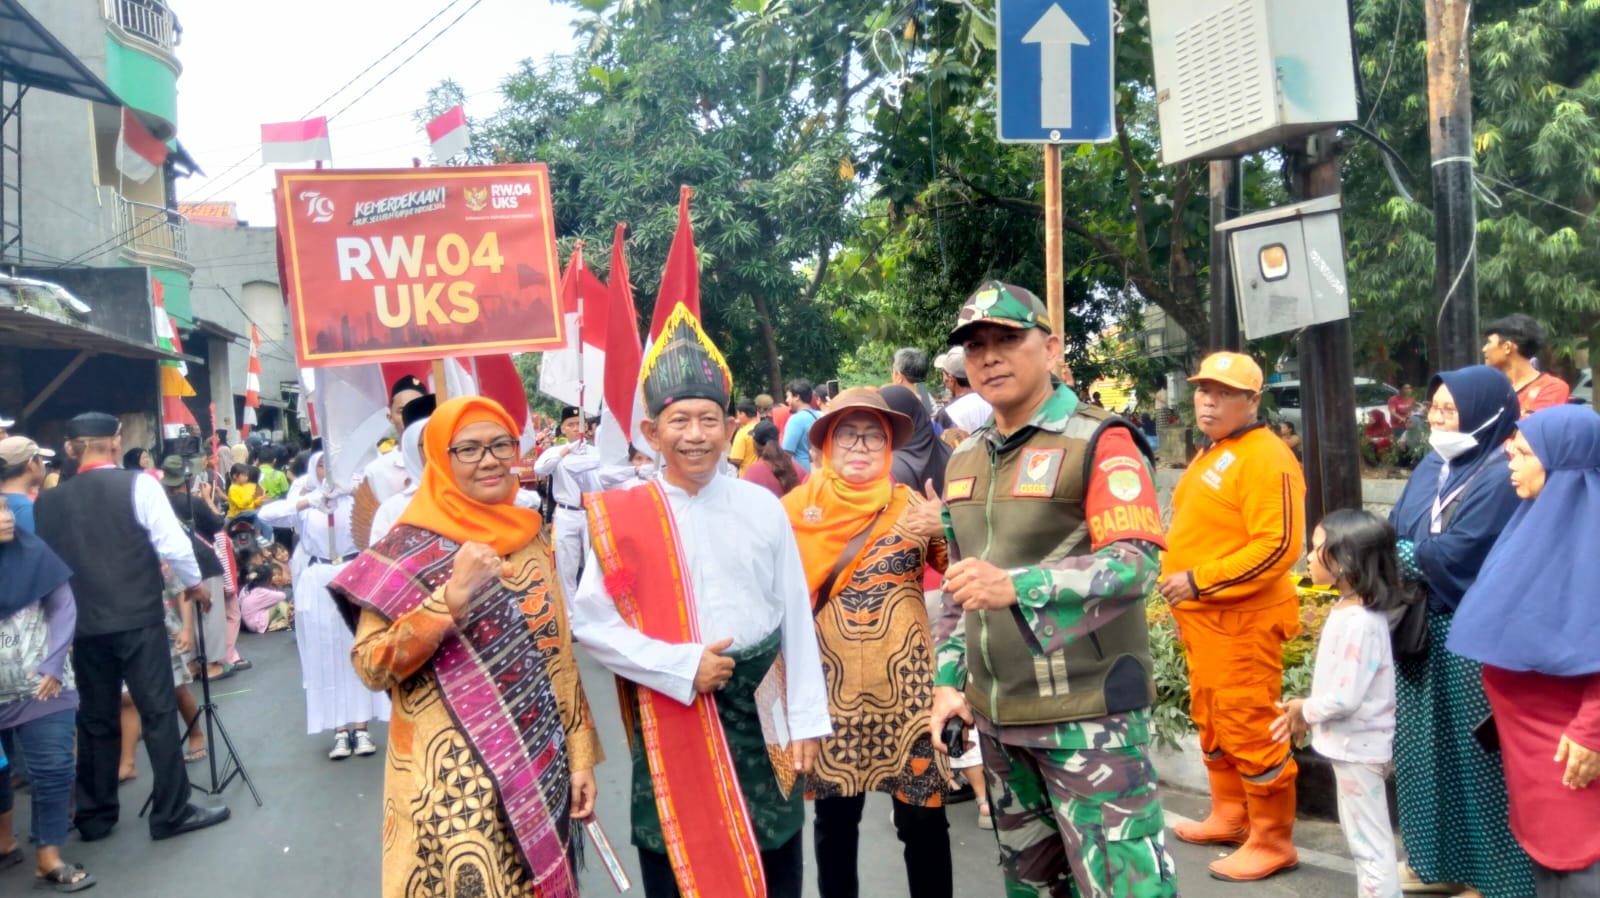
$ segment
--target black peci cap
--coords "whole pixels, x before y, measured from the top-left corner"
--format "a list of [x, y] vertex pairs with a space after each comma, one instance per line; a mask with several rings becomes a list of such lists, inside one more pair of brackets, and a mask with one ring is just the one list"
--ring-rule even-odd
[[391, 401], [400, 393], [404, 391], [414, 391], [425, 394], [429, 393], [427, 387], [421, 379], [414, 375], [407, 374], [394, 381], [389, 396]]
[[117, 417], [101, 412], [88, 412], [76, 416], [69, 421], [66, 428], [66, 435], [68, 439], [107, 437], [116, 436], [120, 430], [120, 422]]

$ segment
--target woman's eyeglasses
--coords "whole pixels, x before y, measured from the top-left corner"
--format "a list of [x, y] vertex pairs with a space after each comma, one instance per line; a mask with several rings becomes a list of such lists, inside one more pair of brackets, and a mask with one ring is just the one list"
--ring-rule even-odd
[[495, 441], [487, 446], [479, 444], [468, 444], [448, 449], [449, 454], [461, 462], [467, 464], [477, 464], [482, 460], [486, 452], [503, 461], [508, 461], [517, 457], [520, 450], [518, 442], [509, 438]]
[[854, 431], [838, 431], [832, 436], [839, 448], [848, 449], [853, 448], [859, 444], [869, 451], [875, 452], [883, 449], [887, 442], [887, 435], [879, 431], [858, 432]]

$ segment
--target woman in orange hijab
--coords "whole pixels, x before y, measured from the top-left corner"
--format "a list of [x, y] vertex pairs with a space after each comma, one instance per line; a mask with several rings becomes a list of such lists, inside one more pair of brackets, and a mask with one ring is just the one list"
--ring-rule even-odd
[[329, 588], [359, 611], [353, 658], [358, 674], [370, 688], [390, 690], [394, 706], [385, 781], [383, 896], [400, 896], [424, 881], [426, 894], [453, 894], [474, 882], [491, 894], [578, 895], [570, 823], [592, 814], [596, 792], [592, 768], [603, 758], [573, 654], [564, 603], [538, 513], [514, 505], [518, 482], [508, 466], [520, 455], [517, 425], [497, 403], [477, 396], [442, 402], [424, 428], [422, 443], [426, 467], [417, 495], [392, 531], [350, 565]]
[[892, 795], [894, 824], [903, 847], [911, 898], [948, 898], [952, 893], [952, 867], [943, 794], [950, 777], [946, 758], [932, 749], [929, 727], [935, 664], [922, 583], [924, 565], [945, 568], [945, 543], [915, 536], [902, 521], [913, 503], [920, 501], [908, 487], [895, 485], [891, 476], [892, 452], [913, 431], [911, 419], [891, 409], [875, 389], [857, 388], [840, 393], [809, 433], [815, 462], [811, 478], [784, 497], [806, 570], [829, 693], [833, 735], [824, 739], [821, 754], [807, 782], [807, 796], [814, 799], [814, 833], [820, 898], [857, 895], [858, 830], [866, 792], [879, 791]]

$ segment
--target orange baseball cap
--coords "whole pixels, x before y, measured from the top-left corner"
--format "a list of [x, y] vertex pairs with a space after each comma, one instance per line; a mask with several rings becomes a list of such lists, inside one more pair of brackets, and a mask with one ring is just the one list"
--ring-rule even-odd
[[1227, 352], [1218, 352], [1205, 357], [1197, 374], [1189, 378], [1189, 382], [1212, 381], [1228, 386], [1254, 393], [1262, 389], [1264, 378], [1262, 370], [1255, 360], [1246, 354]]

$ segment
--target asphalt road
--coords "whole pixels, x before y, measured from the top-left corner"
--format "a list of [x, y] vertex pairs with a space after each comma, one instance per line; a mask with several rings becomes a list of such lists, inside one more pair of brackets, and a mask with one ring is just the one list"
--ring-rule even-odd
[[[297, 657], [291, 633], [241, 636], [240, 652], [255, 663], [254, 669], [215, 684], [219, 713], [264, 803], [257, 808], [243, 783], [235, 779], [218, 799], [197, 792], [196, 802], [228, 804], [234, 817], [220, 826], [162, 842], [151, 842], [143, 821], [134, 817], [149, 791], [149, 766], [140, 750], [140, 777], [122, 788], [123, 819], [109, 839], [87, 845], [72, 835], [63, 850], [67, 860], [82, 864], [100, 880], [90, 895], [121, 898], [336, 898], [375, 896], [379, 893], [379, 840], [383, 767], [380, 756], [327, 761], [328, 737], [306, 735]], [[1168, 840], [1177, 861], [1181, 893], [1190, 896], [1334, 898], [1354, 894], [1355, 884], [1337, 826], [1304, 822], [1296, 832], [1303, 856], [1301, 869], [1258, 884], [1228, 884], [1209, 879], [1204, 866], [1219, 853]], [[599, 815], [636, 884], [637, 862], [628, 840], [628, 764], [610, 676], [585, 657], [583, 675], [610, 759], [599, 768]], [[900, 846], [893, 833], [887, 796], [870, 796], [862, 825], [861, 896], [888, 898], [907, 895]], [[1002, 896], [993, 834], [976, 827], [973, 803], [950, 808], [956, 896]], [[0, 896], [20, 895], [30, 884], [33, 862], [0, 872]], [[580, 881], [587, 896], [615, 894], [608, 876], [592, 856]], [[1173, 793], [1165, 797], [1169, 817], [1204, 813], [1204, 798]], [[28, 795], [22, 792], [16, 810], [19, 834], [26, 834]], [[194, 782], [209, 783], [209, 771], [203, 762], [189, 766]], [[814, 875], [808, 873], [807, 896], [815, 895]], [[807, 836], [807, 866], [814, 865]], [[373, 728], [381, 745], [383, 726]]]

